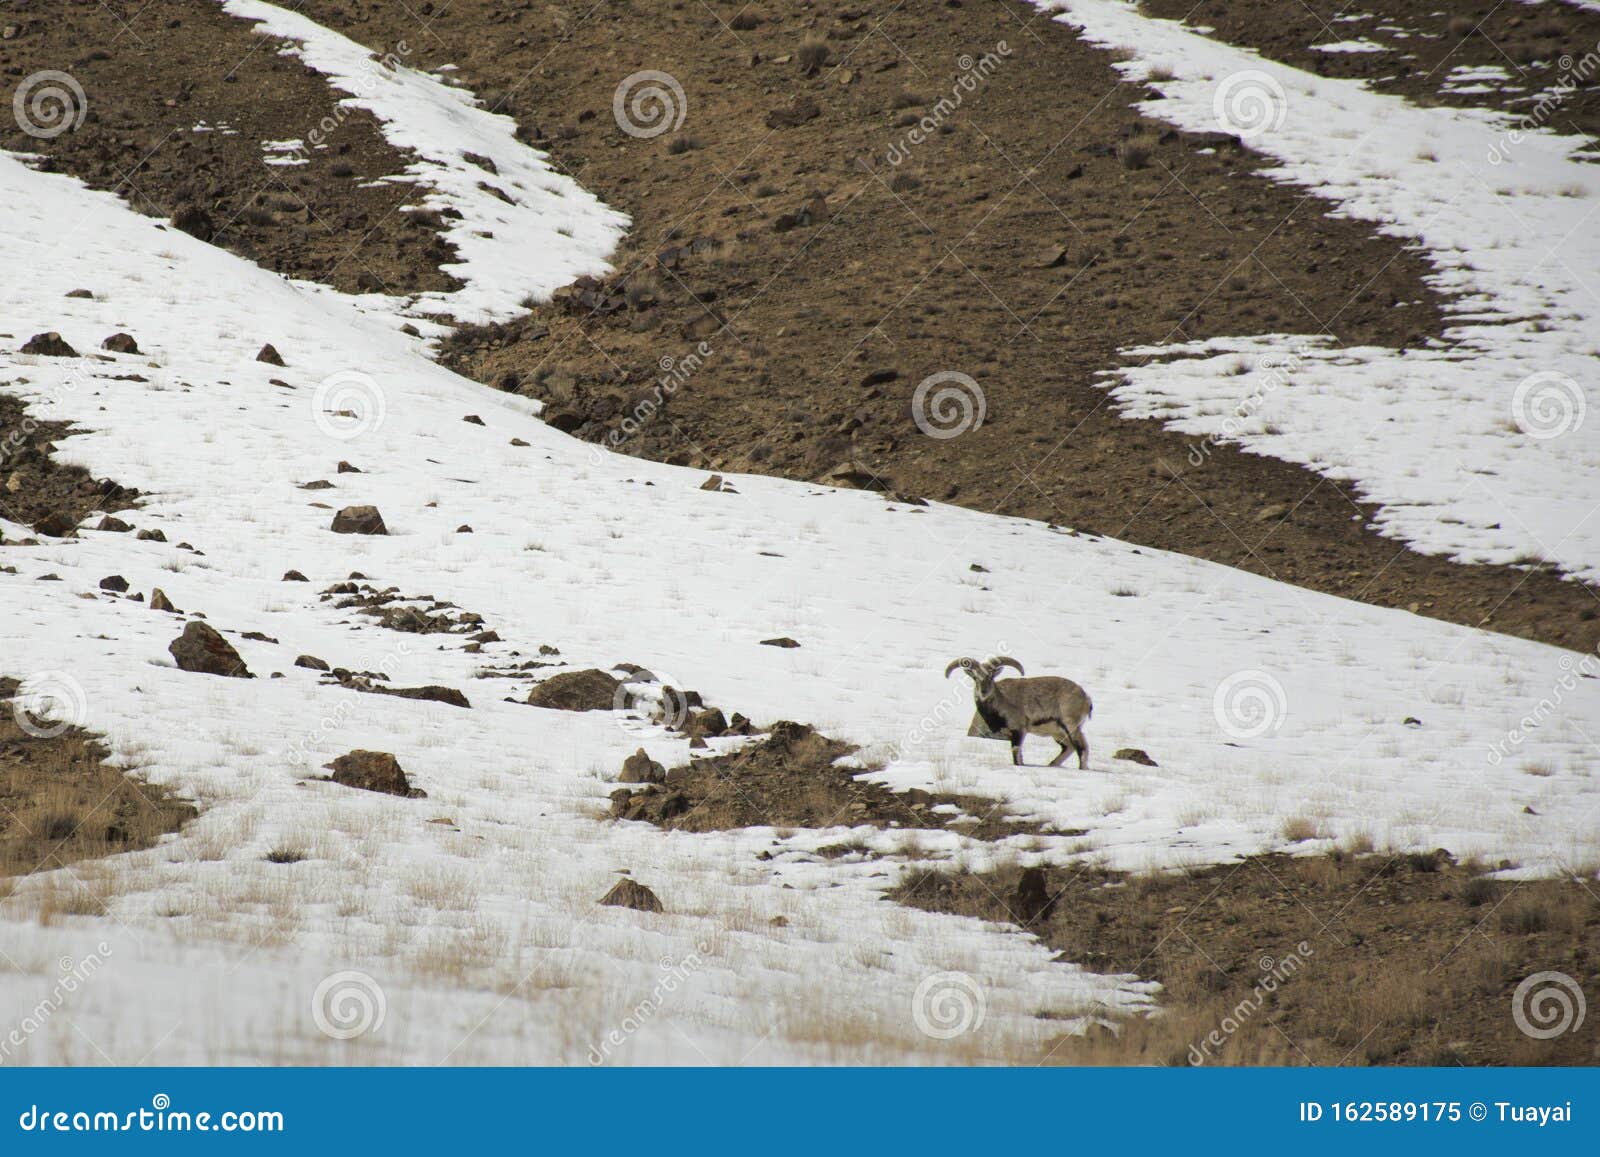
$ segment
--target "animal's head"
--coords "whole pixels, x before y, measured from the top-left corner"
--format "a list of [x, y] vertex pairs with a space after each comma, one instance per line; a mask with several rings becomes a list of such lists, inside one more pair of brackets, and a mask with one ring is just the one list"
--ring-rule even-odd
[[958, 668], [964, 671], [973, 679], [976, 698], [985, 699], [993, 694], [995, 677], [1000, 670], [1006, 667], [1014, 668], [1020, 675], [1026, 675], [1022, 665], [1016, 660], [1008, 656], [996, 656], [983, 663], [969, 657], [960, 658], [951, 662], [947, 667], [945, 674], [947, 678]]

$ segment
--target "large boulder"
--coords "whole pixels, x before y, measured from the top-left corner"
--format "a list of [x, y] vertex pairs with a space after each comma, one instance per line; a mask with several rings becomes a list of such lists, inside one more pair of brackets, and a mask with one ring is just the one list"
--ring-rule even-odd
[[180, 670], [228, 677], [253, 678], [243, 660], [231, 644], [210, 625], [199, 621], [191, 621], [186, 626], [182, 634], [168, 646]]
[[630, 879], [623, 878], [599, 901], [601, 905], [625, 907], [648, 912], [663, 912], [663, 904], [651, 889]]
[[374, 535], [387, 535], [387, 529], [381, 514], [375, 506], [362, 505], [343, 508], [334, 517], [331, 528], [336, 533]]
[[349, 787], [408, 798], [426, 798], [426, 792], [410, 786], [406, 775], [393, 754], [357, 749], [339, 757], [326, 766], [331, 769], [333, 782]]
[[641, 747], [624, 761], [617, 783], [661, 784], [666, 782], [667, 775], [663, 765], [651, 759], [647, 752]]
[[536, 685], [530, 693], [527, 702], [532, 706], [571, 711], [611, 710], [620, 706], [618, 692], [623, 684], [605, 672], [594, 668], [560, 673]]

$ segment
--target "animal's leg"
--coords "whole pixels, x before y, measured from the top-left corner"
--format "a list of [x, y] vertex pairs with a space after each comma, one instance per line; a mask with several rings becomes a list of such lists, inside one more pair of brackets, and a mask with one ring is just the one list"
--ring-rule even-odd
[[1012, 750], [1013, 765], [1023, 765], [1022, 752], [1022, 744], [1025, 733], [1021, 731], [1012, 731], [1009, 737]]
[[1063, 765], [1068, 754], [1076, 749], [1075, 745], [1071, 745], [1067, 742], [1058, 740], [1059, 749], [1056, 757], [1051, 761], [1050, 766], [1055, 767], [1059, 767]]
[[[1088, 743], [1080, 728], [1074, 728], [1069, 733], [1069, 738], [1077, 755], [1080, 770], [1086, 769], [1089, 751]], [[1062, 758], [1064, 759], [1066, 751], [1063, 747]]]

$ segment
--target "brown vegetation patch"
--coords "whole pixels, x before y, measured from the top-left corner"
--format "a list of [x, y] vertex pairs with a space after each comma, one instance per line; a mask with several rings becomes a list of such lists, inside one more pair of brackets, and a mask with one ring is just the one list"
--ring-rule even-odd
[[0, 392], [0, 515], [51, 536], [62, 537], [93, 514], [121, 510], [133, 505], [139, 493], [107, 479], [97, 480], [82, 467], [63, 465], [52, 457], [55, 441], [70, 434], [70, 427], [63, 423], [46, 421], [30, 416], [20, 400]]
[[72, 727], [50, 737], [38, 737], [20, 727], [11, 707], [16, 682], [0, 678], [0, 878], [63, 867], [77, 861], [150, 847], [198, 813], [190, 803], [105, 763], [107, 751], [86, 733]]
[[1046, 872], [1048, 911], [1028, 901], [1023, 871], [918, 874], [891, 895], [914, 907], [1024, 925], [1065, 959], [1099, 972], [1128, 972], [1163, 982], [1165, 1015], [1123, 1023], [1120, 1032], [1061, 1038], [1050, 1051], [1050, 1062], [1100, 1064], [1563, 1065], [1600, 1063], [1600, 1025], [1591, 1014], [1577, 1031], [1543, 1041], [1518, 1030], [1512, 1015], [1513, 993], [1523, 978], [1542, 971], [1563, 971], [1592, 996], [1600, 991], [1600, 890], [1593, 879], [1501, 883], [1438, 854], [1300, 859], [1273, 855], [1181, 874], [1133, 877], [1083, 867]]
[[[450, 289], [458, 283], [437, 267], [456, 258], [430, 214], [400, 211], [418, 198], [414, 185], [387, 180], [404, 173], [412, 157], [388, 145], [371, 114], [337, 105], [342, 96], [296, 58], [280, 55], [280, 43], [256, 35], [253, 24], [229, 15], [217, 5], [177, 0], [13, 0], [5, 6], [4, 23], [13, 30], [0, 43], [0, 70], [7, 96], [23, 78], [44, 71], [66, 71], [83, 91], [84, 120], [76, 129], [48, 137], [28, 135], [10, 115], [0, 119], [0, 148], [43, 155], [43, 168], [72, 174], [95, 188], [115, 191], [137, 209], [285, 275], [317, 280], [347, 291], [409, 292]], [[324, 131], [327, 149], [306, 149], [304, 166], [267, 165], [263, 142], [308, 139]], [[410, 52], [365, 38], [375, 51], [404, 59]], [[414, 26], [408, 31], [412, 42], [428, 35]]]
[[[612, 795], [614, 817], [647, 821], [669, 829], [702, 832], [758, 826], [817, 829], [860, 824], [888, 828], [949, 830], [978, 839], [998, 839], [1015, 834], [1040, 832], [1039, 825], [1005, 817], [1003, 806], [991, 799], [930, 793], [916, 788], [899, 793], [834, 763], [856, 748], [821, 734], [807, 725], [781, 721], [773, 725], [768, 736], [733, 753], [696, 760], [666, 772], [665, 783], [636, 791], [620, 789]], [[831, 856], [849, 855], [851, 848], [841, 845], [826, 849]], [[934, 812], [940, 804], [953, 804], [960, 812]]]

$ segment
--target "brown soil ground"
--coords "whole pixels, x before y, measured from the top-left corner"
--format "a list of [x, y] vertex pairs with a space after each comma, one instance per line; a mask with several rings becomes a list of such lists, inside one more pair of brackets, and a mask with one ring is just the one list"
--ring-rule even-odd
[[[1517, 99], [1537, 95], [1569, 78], [1575, 89], [1532, 120], [1556, 133], [1600, 135], [1600, 14], [1559, 2], [1537, 6], [1493, 0], [1460, 0], [1444, 6], [1429, 0], [1376, 0], [1353, 6], [1341, 0], [1301, 0], [1287, 4], [1271, 0], [1141, 0], [1141, 8], [1151, 15], [1215, 29], [1210, 35], [1231, 44], [1255, 48], [1266, 56], [1321, 75], [1364, 80], [1380, 91], [1398, 93], [1417, 103], [1494, 109], [1521, 119], [1530, 117], [1537, 102]], [[1483, 93], [1448, 91], [1445, 81], [1456, 68], [1501, 68], [1511, 80], [1488, 82], [1494, 91]], [[1364, 39], [1393, 49], [1387, 52], [1329, 53], [1312, 46]], [[1373, 18], [1351, 20], [1358, 12]]]
[[1068, 959], [1100, 972], [1129, 972], [1163, 982], [1165, 1015], [1123, 1024], [1120, 1032], [1060, 1038], [1046, 1060], [1063, 1064], [1586, 1065], [1600, 1063], [1600, 1025], [1591, 1013], [1577, 1030], [1543, 1041], [1524, 1035], [1512, 1018], [1513, 993], [1524, 978], [1542, 971], [1561, 971], [1591, 994], [1600, 989], [1600, 900], [1592, 879], [1502, 883], [1436, 855], [1403, 857], [1371, 855], [1307, 859], [1266, 857], [1181, 875], [1125, 877], [1090, 869], [1048, 872], [1046, 887], [1055, 902], [1049, 913], [1029, 923], [1019, 901], [1019, 869], [987, 874], [920, 874], [897, 889], [894, 898], [917, 907], [1024, 925]]
[[70, 728], [53, 737], [54, 726], [46, 727], [44, 738], [23, 730], [12, 707], [16, 681], [0, 677], [0, 878], [62, 867], [86, 859], [147, 848], [197, 814], [193, 806], [161, 789], [105, 764], [106, 751], [82, 731]]
[[[770, 736], [728, 755], [703, 758], [668, 771], [666, 783], [641, 790], [622, 788], [612, 796], [614, 816], [655, 823], [668, 829], [704, 832], [758, 826], [781, 828], [820, 828], [864, 824], [883, 828], [946, 829], [981, 840], [1040, 831], [1037, 825], [1004, 817], [1003, 808], [988, 799], [921, 791], [896, 792], [832, 764], [855, 749], [796, 723], [774, 723]], [[868, 850], [863, 846], [840, 844], [830, 850], [837, 854]], [[942, 803], [956, 806], [961, 814], [933, 811]]]
[[82, 467], [61, 465], [52, 456], [53, 442], [70, 432], [64, 424], [29, 419], [20, 400], [0, 393], [0, 514], [8, 519], [59, 536], [96, 513], [121, 510], [133, 505], [138, 493], [108, 480], [96, 480]]
[[[1260, 159], [1219, 140], [1161, 132], [1129, 107], [1146, 93], [1114, 82], [1109, 59], [1017, 0], [926, 11], [738, 5], [557, 4], [511, 10], [480, 0], [423, 8], [368, 0], [306, 0], [308, 15], [424, 69], [446, 64], [596, 193], [635, 216], [636, 230], [618, 260], [630, 284], [621, 310], [556, 303], [525, 323], [466, 332], [446, 353], [450, 363], [484, 380], [551, 401], [553, 420], [591, 439], [610, 438], [633, 401], [660, 389], [664, 362], [700, 365], [673, 385], [668, 406], [620, 448], [664, 460], [812, 478], [854, 462], [868, 483], [1180, 551], [1332, 593], [1587, 650], [1600, 641], [1595, 593], [1544, 571], [1462, 566], [1413, 553], [1367, 529], [1372, 511], [1348, 489], [1290, 465], [1221, 448], [1192, 468], [1187, 439], [1113, 414], [1099, 378], [1127, 344], [1291, 330], [1399, 347], [1438, 336], [1441, 302], [1421, 283], [1427, 267], [1415, 252], [1256, 174]], [[43, 5], [15, 5], [18, 33], [0, 43], [0, 72], [11, 82], [43, 67], [70, 70], [86, 90], [90, 114], [80, 129], [45, 142], [10, 130], [1, 140], [162, 215], [198, 206], [222, 242], [286, 272], [350, 287], [439, 288], [442, 250], [431, 222], [399, 211], [407, 186], [361, 187], [406, 165], [363, 114], [350, 115], [311, 165], [289, 170], [263, 164], [260, 142], [300, 136], [336, 106], [328, 86], [215, 7], [184, 3]], [[930, 372], [969, 373], [987, 398], [984, 425], [955, 439], [925, 437], [911, 420], [911, 392]], [[611, 113], [620, 81], [644, 68], [671, 72], [686, 93], [683, 126], [650, 140], [625, 135]], [[979, 57], [1005, 40], [1011, 55], [900, 165], [887, 156], [956, 84], [962, 56]], [[807, 35], [825, 38], [830, 62], [807, 76], [794, 58]], [[811, 101], [818, 116], [795, 127], [768, 127], [768, 114]], [[199, 121], [235, 126], [238, 135], [192, 132]]]
[[[372, 183], [402, 173], [410, 157], [388, 146], [369, 113], [336, 109], [337, 96], [324, 80], [215, 4], [177, 0], [12, 0], [0, 16], [16, 32], [0, 42], [0, 72], [8, 114], [0, 120], [0, 148], [45, 156], [44, 168], [73, 174], [96, 188], [115, 190], [139, 211], [164, 219], [184, 212], [186, 230], [286, 275], [320, 281], [348, 291], [408, 292], [451, 288], [455, 281], [436, 267], [455, 258], [426, 215], [399, 211], [417, 197], [410, 183]], [[10, 97], [24, 78], [42, 70], [65, 70], [82, 88], [86, 113], [81, 127], [47, 140], [26, 134], [10, 115]], [[328, 116], [338, 124], [325, 151], [311, 151], [306, 166], [266, 165], [263, 142], [305, 139]], [[404, 53], [394, 45], [371, 45], [380, 52]]]
[[[447, 350], [447, 362], [483, 380], [550, 401], [553, 421], [592, 440], [611, 439], [633, 406], [675, 375], [663, 413], [617, 443], [624, 451], [670, 461], [812, 479], [854, 460], [895, 491], [1041, 519], [1219, 561], [1324, 591], [1584, 649], [1600, 640], [1594, 594], [1547, 573], [1456, 565], [1413, 553], [1367, 530], [1372, 511], [1347, 489], [1290, 465], [1223, 449], [1192, 469], [1185, 438], [1115, 416], [1097, 382], [1127, 344], [1290, 330], [1400, 347], [1438, 335], [1441, 304], [1421, 282], [1427, 268], [1414, 252], [1351, 221], [1330, 219], [1323, 204], [1254, 174], [1261, 161], [1218, 140], [1158, 132], [1129, 106], [1146, 94], [1114, 82], [1109, 59], [1015, 0], [941, 8], [787, 10], [765, 5], [553, 5], [507, 12], [480, 0], [459, 0], [422, 18], [376, 0], [308, 0], [307, 13], [371, 44], [411, 36], [420, 65], [448, 64], [491, 104], [523, 115], [523, 134], [637, 223], [619, 262], [623, 307], [612, 311], [606, 295], [544, 308], [525, 323], [466, 332]], [[986, 394], [982, 427], [948, 441], [923, 436], [911, 420], [911, 392], [926, 375], [946, 369], [971, 374]], [[640, 140], [620, 131], [611, 104], [622, 79], [645, 68], [667, 71], [684, 87], [687, 113], [679, 130]], [[1012, 54], [904, 164], [890, 165], [888, 151], [955, 86], [961, 55], [979, 57], [1003, 39]], [[807, 34], [826, 37], [832, 61], [809, 77], [792, 58]], [[798, 127], [768, 127], [768, 114], [809, 99], [819, 115]]]

